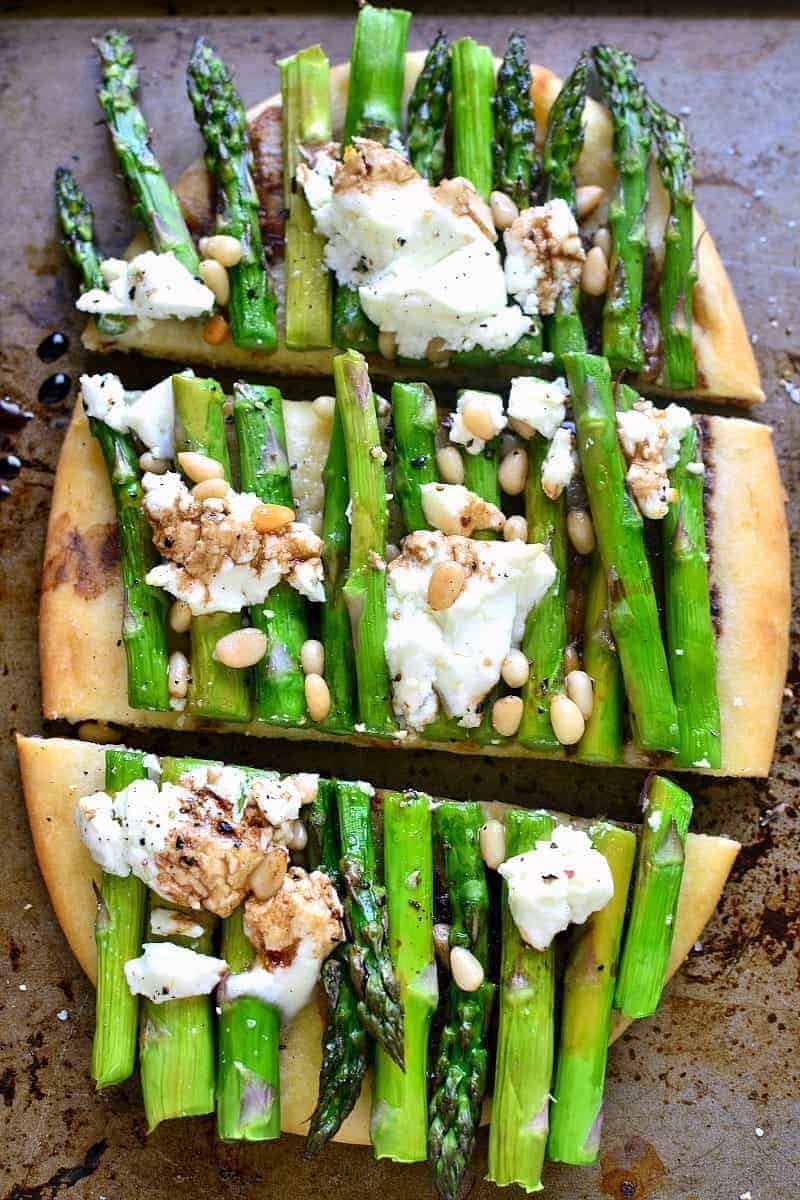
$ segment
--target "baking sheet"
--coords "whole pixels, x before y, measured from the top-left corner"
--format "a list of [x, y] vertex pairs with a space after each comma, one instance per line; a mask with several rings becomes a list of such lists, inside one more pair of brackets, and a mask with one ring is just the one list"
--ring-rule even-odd
[[[245, 1147], [215, 1142], [212, 1118], [174, 1123], [147, 1138], [136, 1083], [97, 1097], [89, 1073], [94, 996], [65, 947], [32, 858], [11, 734], [41, 730], [36, 659], [37, 589], [53, 473], [69, 407], [38, 404], [38, 385], [56, 369], [76, 377], [86, 366], [71, 300], [73, 279], [63, 264], [55, 233], [50, 186], [55, 165], [72, 165], [93, 201], [102, 242], [109, 252], [121, 251], [132, 230], [94, 95], [96, 69], [89, 37], [104, 30], [109, 17], [24, 19], [25, 5], [0, 23], [1, 163], [0, 226], [5, 232], [0, 279], [0, 391], [34, 414], [21, 430], [0, 432], [0, 454], [13, 450], [25, 464], [0, 507], [0, 719], [2, 726], [0, 777], [0, 1099], [0, 1197], [4, 1200], [48, 1200], [61, 1193], [91, 1200], [162, 1200], [177, 1196], [356, 1196], [368, 1191], [396, 1200], [430, 1196], [427, 1168], [375, 1164], [367, 1150], [333, 1147], [313, 1163], [303, 1163], [301, 1140]], [[590, 1169], [546, 1167], [546, 1194], [561, 1200], [599, 1197], [728, 1200], [750, 1191], [754, 1200], [796, 1196], [800, 1177], [797, 990], [800, 962], [800, 865], [796, 809], [800, 670], [797, 636], [774, 771], [768, 782], [696, 782], [696, 829], [738, 837], [745, 846], [717, 916], [653, 1019], [638, 1024], [611, 1050], [602, 1161]], [[410, 47], [427, 46], [440, 24], [455, 36], [468, 32], [500, 49], [511, 27], [527, 32], [532, 56], [563, 73], [583, 47], [602, 37], [635, 52], [651, 89], [669, 107], [686, 110], [698, 155], [698, 201], [734, 281], [758, 354], [769, 402], [755, 416], [773, 424], [796, 527], [800, 426], [800, 295], [798, 263], [800, 127], [792, 84], [800, 68], [800, 23], [788, 19], [539, 17], [504, 15], [495, 20], [435, 13], [428, 4], [411, 27]], [[148, 19], [125, 18], [142, 67], [142, 98], [163, 164], [174, 176], [200, 147], [184, 89], [183, 70], [194, 35], [203, 31], [234, 66], [247, 104], [277, 90], [276, 58], [319, 39], [335, 63], [349, 55], [351, 13], [177, 18], [155, 4]], [[196, 752], [296, 769], [302, 766], [463, 797], [494, 795], [569, 809], [630, 817], [639, 780], [635, 773], [473, 759], [461, 766], [449, 756], [251, 743], [226, 737], [223, 746], [203, 738]], [[72, 351], [49, 367], [37, 358], [34, 347], [53, 328], [69, 333]], [[102, 368], [122, 370], [135, 387], [165, 373], [157, 364], [121, 359]], [[473, 1198], [497, 1194], [482, 1179], [487, 1148], [482, 1136], [471, 1174]], [[165, 750], [171, 739], [154, 736], [146, 744]]]

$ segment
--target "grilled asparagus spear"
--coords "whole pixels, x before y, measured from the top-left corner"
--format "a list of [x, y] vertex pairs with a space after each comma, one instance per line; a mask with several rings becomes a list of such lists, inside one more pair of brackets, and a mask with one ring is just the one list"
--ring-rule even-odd
[[324, 469], [323, 553], [325, 598], [321, 614], [321, 633], [324, 650], [324, 673], [332, 705], [323, 726], [335, 732], [348, 732], [352, 730], [355, 718], [355, 671], [352, 634], [344, 587], [346, 581], [350, 542], [350, 522], [347, 515], [350, 497], [346, 449], [341, 414], [337, 403], [332, 426], [329, 450]]
[[441, 30], [429, 49], [407, 106], [407, 139], [409, 159], [420, 175], [432, 184], [437, 184], [444, 174], [446, 155], [446, 138], [451, 82], [451, 66], [449, 40]]
[[498, 72], [493, 100], [494, 134], [494, 188], [510, 196], [520, 210], [530, 207], [538, 185], [539, 167], [536, 157], [536, 131], [531, 90], [531, 70], [524, 36], [514, 31], [510, 36], [507, 47]]
[[[62, 244], [68, 259], [80, 274], [80, 293], [96, 288], [105, 289], [106, 285], [100, 266], [102, 255], [95, 241], [93, 209], [69, 168], [60, 167], [55, 171], [54, 186], [57, 213], [63, 236]], [[123, 332], [127, 324], [126, 318], [106, 314], [96, 317], [96, 324], [99, 331], [108, 336], [115, 336]]]
[[435, 452], [435, 435], [438, 422], [436, 403], [431, 389], [424, 383], [394, 383], [392, 390], [392, 414], [395, 442], [395, 455], [393, 471], [393, 487], [402, 511], [404, 527], [407, 533], [429, 528], [423, 512], [420, 487], [424, 484], [438, 481]]

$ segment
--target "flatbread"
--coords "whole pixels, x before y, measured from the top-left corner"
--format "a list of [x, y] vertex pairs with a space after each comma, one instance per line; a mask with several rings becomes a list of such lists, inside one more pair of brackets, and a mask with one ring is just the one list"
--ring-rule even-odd
[[[95, 906], [91, 883], [99, 880], [100, 872], [80, 840], [73, 817], [78, 797], [104, 787], [104, 747], [89, 742], [19, 737], [17, 743], [25, 798], [38, 861], [60, 925], [78, 962], [93, 982], [96, 970], [94, 931]], [[726, 838], [688, 834], [686, 860], [668, 975], [673, 976], [713, 913], [739, 849], [739, 843]], [[313, 1108], [321, 1054], [323, 1001], [320, 995], [284, 1031], [281, 1059], [281, 1119], [283, 1131], [303, 1135]], [[369, 1120], [371, 1081], [367, 1079], [357, 1105], [340, 1130], [336, 1140], [356, 1144], [369, 1144]], [[612, 1041], [622, 1033], [629, 1023], [616, 1013]]]
[[[694, 391], [680, 394], [706, 399], [715, 398], [736, 406], [748, 406], [764, 400], [757, 365], [731, 282], [701, 217], [695, 213], [698, 279], [694, 291], [693, 337], [699, 384]], [[202, 322], [157, 321], [145, 330], [135, 324], [113, 342], [103, 337], [92, 320], [83, 333], [83, 345], [95, 352], [122, 350], [214, 368], [229, 368], [295, 376], [331, 375], [335, 349], [303, 352], [288, 351], [283, 342], [280, 316], [281, 343], [275, 355], [266, 356], [238, 348], [230, 341], [212, 347], [202, 340]], [[612, 153], [612, 134], [609, 113], [591, 98], [587, 104], [585, 144], [575, 172], [579, 185], [597, 184], [610, 191], [616, 177]], [[186, 170], [175, 185], [190, 221], [197, 227], [209, 223], [209, 185], [201, 159]], [[561, 80], [545, 67], [532, 66], [534, 97], [539, 139], [543, 139], [549, 110], [560, 88]], [[656, 171], [652, 173], [648, 224], [651, 236], [662, 241], [669, 200]], [[330, 71], [333, 131], [343, 128], [350, 64], [341, 64]], [[374, 355], [369, 364], [374, 375], [396, 378], [418, 378], [420, 368], [403, 368]], [[406, 98], [412, 89], [425, 58], [424, 50], [407, 54], [405, 82]], [[280, 96], [274, 96], [248, 111], [253, 122], [269, 107], [280, 107]], [[280, 302], [283, 292], [283, 261], [278, 261], [272, 274]], [[466, 377], [450, 367], [441, 377], [451, 383]], [[503, 368], [492, 373], [495, 378], [508, 378], [521, 372]], [[643, 383], [643, 390], [652, 392], [660, 389]], [[143, 249], [142, 241], [136, 241], [134, 253]]]
[[[709, 526], [711, 542], [710, 574], [719, 621], [718, 684], [722, 722], [722, 775], [767, 776], [772, 759], [787, 661], [790, 600], [788, 536], [783, 491], [769, 428], [743, 419], [708, 417], [705, 421], [704, 451], [710, 466]], [[116, 538], [116, 516], [105, 464], [79, 402], [65, 439], [57, 470], [45, 553], [40, 610], [40, 659], [44, 715], [73, 722], [97, 719], [134, 727], [226, 728], [179, 713], [134, 711], [127, 703], [127, 666], [121, 636], [123, 596]], [[464, 754], [534, 757], [533, 753], [515, 744], [433, 743], [410, 734], [404, 741], [393, 743], [398, 752], [422, 746]], [[292, 729], [256, 723], [228, 728], [262, 737], [335, 740], [335, 736], [312, 728]], [[625, 755], [626, 765], [642, 767], [653, 764], [631, 745]], [[388, 744], [355, 733], [349, 740], [362, 744]]]

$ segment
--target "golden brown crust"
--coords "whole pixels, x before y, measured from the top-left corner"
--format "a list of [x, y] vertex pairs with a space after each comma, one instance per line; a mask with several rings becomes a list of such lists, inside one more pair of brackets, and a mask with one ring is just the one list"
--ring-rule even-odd
[[[745, 407], [764, 400], [757, 366], [733, 288], [711, 237], [697, 213], [698, 270], [693, 331], [697, 363], [702, 385], [687, 395], [724, 400], [732, 405]], [[230, 340], [216, 347], [203, 342], [200, 322], [158, 321], [144, 332], [134, 326], [113, 342], [113, 348], [216, 368], [226, 367], [295, 375], [331, 375], [334, 350], [290, 353], [282, 342], [275, 354], [268, 357], [236, 348]], [[609, 190], [615, 180], [609, 115], [598, 103], [588, 100], [585, 145], [576, 169], [578, 184], [595, 183]], [[206, 229], [210, 221], [208, 184], [201, 161], [195, 161], [175, 184], [193, 229]], [[533, 66], [533, 92], [540, 139], [543, 135], [549, 109], [562, 83], [548, 68]], [[342, 128], [350, 66], [344, 63], [331, 70], [332, 120], [334, 130]], [[655, 172], [651, 180], [652, 199], [649, 229], [663, 229], [666, 212], [666, 195]], [[376, 356], [369, 364], [375, 374], [410, 379], [419, 368], [399, 368]], [[82, 335], [85, 347], [97, 352], [112, 349], [91, 320]], [[280, 104], [280, 97], [274, 96], [251, 109], [248, 115], [259, 131], [267, 121], [266, 110]], [[424, 51], [406, 55], [406, 95], [410, 91], [424, 59]], [[274, 162], [261, 142], [260, 160], [267, 180], [274, 180]], [[273, 275], [279, 302], [279, 327], [283, 282], [282, 262], [275, 262]], [[450, 382], [465, 377], [452, 368], [442, 374]], [[505, 379], [518, 372], [505, 368], [492, 373]], [[277, 227], [275, 214], [270, 211], [270, 229]], [[648, 384], [648, 391], [660, 390]]]
[[[104, 770], [103, 748], [93, 743], [66, 740], [17, 737], [17, 744], [25, 798], [37, 856], [59, 922], [72, 950], [87, 975], [94, 981], [96, 966], [94, 935], [94, 898], [91, 885], [100, 875], [77, 835], [73, 812], [78, 798], [103, 786]], [[669, 970], [672, 977], [712, 915], [740, 846], [732, 840], [690, 834]], [[323, 1005], [319, 996], [297, 1016], [284, 1033], [281, 1055], [281, 1118], [283, 1131], [304, 1135], [314, 1102], [315, 1086], [319, 1071]], [[371, 1081], [368, 1077], [357, 1105], [337, 1136], [337, 1140], [357, 1144], [368, 1144]], [[612, 1041], [623, 1032], [628, 1022], [616, 1019], [612, 1032]]]

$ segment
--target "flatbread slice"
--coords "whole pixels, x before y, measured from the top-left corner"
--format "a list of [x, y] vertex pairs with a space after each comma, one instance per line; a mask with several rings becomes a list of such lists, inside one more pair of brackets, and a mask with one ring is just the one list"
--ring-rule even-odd
[[[748, 406], [764, 400], [757, 365], [731, 282], [701, 217], [695, 214], [698, 277], [694, 292], [693, 336], [699, 384], [694, 391], [682, 394], [705, 399], [715, 398], [736, 406]], [[84, 346], [95, 352], [122, 350], [214, 368], [228, 367], [244, 371], [297, 376], [331, 375], [334, 349], [292, 353], [282, 341], [275, 355], [267, 356], [238, 348], [230, 341], [211, 347], [202, 338], [200, 321], [155, 321], [146, 330], [135, 324], [113, 342], [103, 337], [92, 320], [83, 333]], [[578, 185], [597, 184], [609, 191], [615, 180], [610, 116], [602, 106], [590, 99], [587, 105], [585, 145], [575, 171]], [[264, 173], [276, 195], [281, 189], [279, 96], [273, 96], [249, 110], [248, 117], [259, 133], [259, 158], [267, 162]], [[207, 229], [211, 222], [209, 182], [201, 159], [194, 162], [183, 174], [175, 185], [193, 231]], [[548, 114], [562, 81], [546, 68], [532, 65], [533, 94], [540, 141], [544, 136]], [[668, 198], [656, 170], [651, 173], [648, 218], [649, 241], [658, 254], [668, 211]], [[332, 117], [334, 133], [343, 127], [350, 64], [341, 64], [331, 70]], [[369, 367], [376, 377], [419, 377], [419, 368], [403, 368], [372, 355]], [[426, 53], [419, 51], [406, 55], [405, 98], [411, 93]], [[280, 306], [283, 294], [283, 261], [277, 261], [272, 272]], [[450, 369], [435, 374], [451, 383], [465, 377]], [[136, 254], [146, 246], [139, 238], [128, 251]], [[493, 373], [502, 378], [520, 372], [504, 369]], [[659, 391], [650, 384], [642, 384], [643, 391]], [[281, 200], [268, 207], [280, 208]]]
[[[104, 746], [72, 740], [17, 737], [17, 744], [26, 804], [38, 861], [57, 917], [72, 950], [85, 973], [94, 981], [96, 962], [94, 936], [95, 907], [91, 884], [100, 874], [79, 837], [73, 816], [78, 797], [104, 787]], [[728, 838], [688, 834], [685, 866], [668, 975], [672, 977], [713, 914], [740, 846]], [[320, 1063], [323, 1003], [321, 996], [306, 1007], [284, 1032], [281, 1056], [281, 1117], [283, 1131], [303, 1135], [313, 1108]], [[370, 1079], [366, 1081], [359, 1101], [335, 1139], [352, 1144], [369, 1144]], [[620, 1035], [629, 1023], [616, 1015], [611, 1040]]]
[[[772, 758], [787, 664], [790, 603], [788, 540], [783, 491], [769, 427], [738, 418], [704, 418], [704, 453], [708, 467], [707, 503], [711, 585], [718, 632], [718, 687], [722, 724], [722, 775], [767, 776]], [[44, 715], [76, 722], [95, 718], [134, 727], [211, 728], [210, 724], [180, 713], [134, 711], [128, 706], [126, 660], [120, 636], [123, 608], [114, 505], [103, 458], [79, 403], [75, 410], [58, 463], [45, 555], [40, 612], [40, 656]], [[284, 403], [290, 460], [304, 462], [312, 470], [314, 454], [324, 456], [325, 446], [318, 438], [305, 436], [298, 450], [291, 439], [300, 439], [312, 406], [306, 402]], [[466, 742], [429, 742], [410, 734], [397, 748], [431, 747], [463, 753], [532, 756], [518, 744], [482, 745]], [[235, 729], [261, 737], [320, 739], [333, 737], [315, 729], [290, 729], [256, 723]], [[629, 766], [654, 765], [631, 745], [624, 759]], [[387, 745], [354, 734], [354, 742]]]

